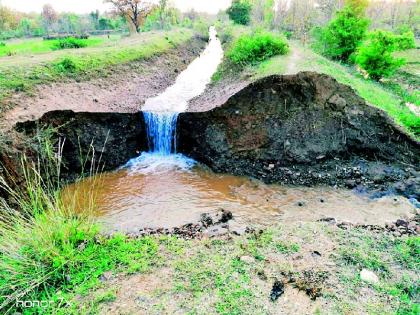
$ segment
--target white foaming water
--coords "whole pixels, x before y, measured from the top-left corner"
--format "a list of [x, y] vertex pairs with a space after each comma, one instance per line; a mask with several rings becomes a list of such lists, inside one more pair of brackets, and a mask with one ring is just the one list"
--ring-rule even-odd
[[174, 170], [187, 171], [197, 162], [181, 154], [176, 154], [176, 128], [178, 113], [186, 111], [189, 101], [203, 92], [210, 81], [212, 76], [223, 58], [223, 50], [214, 27], [209, 28], [209, 42], [204, 52], [189, 65], [177, 78], [175, 84], [166, 89], [162, 94], [147, 100], [142, 108], [145, 122], [149, 148], [149, 152], [144, 152], [138, 157], [129, 161], [126, 166], [131, 174], [159, 174]]
[[223, 57], [223, 50], [220, 41], [217, 37], [217, 33], [214, 27], [212, 26], [209, 31], [209, 42], [206, 48], [201, 55], [192, 62], [177, 78], [175, 84], [166, 89], [163, 93], [155, 97], [146, 100], [145, 104], [142, 108], [143, 111], [152, 112], [174, 112], [178, 113], [183, 112], [187, 109], [189, 101], [202, 93], [210, 82], [212, 76], [215, 72]]

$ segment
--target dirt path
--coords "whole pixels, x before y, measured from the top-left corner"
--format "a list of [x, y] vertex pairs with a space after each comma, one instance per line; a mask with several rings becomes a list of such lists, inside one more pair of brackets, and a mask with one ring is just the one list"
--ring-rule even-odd
[[292, 53], [288, 60], [287, 70], [286, 70], [284, 74], [295, 74], [298, 72], [297, 67], [297, 61], [303, 58], [303, 55], [300, 49], [296, 45], [292, 45], [292, 50], [291, 48]]
[[205, 42], [196, 38], [185, 44], [162, 55], [120, 66], [110, 70], [107, 76], [83, 82], [72, 81], [38, 86], [32, 97], [18, 92], [10, 99], [13, 109], [5, 113], [0, 119], [6, 128], [13, 126], [16, 122], [36, 119], [49, 111], [66, 109], [76, 111], [99, 112], [137, 112], [147, 98], [157, 95], [174, 82], [179, 72], [185, 69], [192, 60], [199, 55], [200, 51], [204, 48]]

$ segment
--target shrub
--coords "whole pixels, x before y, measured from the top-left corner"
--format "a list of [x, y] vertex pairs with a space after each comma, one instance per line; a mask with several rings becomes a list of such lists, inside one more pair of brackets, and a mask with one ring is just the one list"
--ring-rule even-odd
[[415, 43], [415, 39], [414, 34], [412, 31], [407, 31], [409, 32], [405, 32], [400, 35], [396, 35], [397, 45], [397, 49], [400, 50], [404, 50], [411, 49], [416, 47]]
[[368, 73], [371, 79], [378, 80], [384, 77], [389, 77], [400, 67], [404, 64], [404, 60], [393, 57], [392, 53], [398, 49], [398, 37], [387, 31], [378, 30], [370, 33], [368, 39], [359, 49], [355, 60], [358, 65]]
[[314, 35], [316, 39], [314, 46], [315, 50], [319, 51], [326, 56], [333, 59], [341, 60], [346, 62], [351, 61], [351, 57], [361, 43], [365, 38], [369, 23], [369, 20], [365, 18], [365, 6], [362, 4], [356, 4], [347, 4], [342, 10], [337, 12], [336, 17], [330, 21], [328, 25], [324, 28], [319, 28], [315, 30]]
[[6, 45], [6, 43], [5, 42], [1, 42], [0, 40], [0, 47], [5, 47]]
[[76, 62], [72, 59], [68, 57], [65, 57], [59, 62], [55, 64], [55, 67], [58, 72], [65, 73], [71, 73], [76, 71], [78, 67], [77, 66]]
[[250, 64], [255, 64], [276, 55], [282, 55], [287, 53], [289, 49], [289, 46], [286, 40], [281, 37], [268, 32], [259, 32], [254, 34], [246, 34], [239, 37], [227, 54], [228, 58], [235, 64], [242, 66]]
[[231, 7], [227, 8], [227, 13], [229, 17], [234, 23], [244, 25], [248, 25], [250, 21], [250, 15], [252, 7], [250, 3], [246, 0], [234, 0], [232, 3]]
[[55, 50], [62, 49], [74, 49], [87, 47], [87, 43], [86, 41], [82, 39], [78, 39], [73, 37], [67, 37], [69, 38], [60, 39], [55, 43], [53, 49], [57, 49]]

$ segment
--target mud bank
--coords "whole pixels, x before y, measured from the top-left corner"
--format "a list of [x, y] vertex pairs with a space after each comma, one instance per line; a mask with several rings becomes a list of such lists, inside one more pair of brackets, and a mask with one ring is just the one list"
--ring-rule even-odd
[[80, 82], [73, 80], [38, 86], [31, 96], [22, 93], [17, 93], [3, 104], [2, 108], [13, 108], [8, 111], [0, 114], [1, 119], [5, 125], [3, 128], [7, 128], [18, 122], [38, 119], [45, 113], [56, 110], [72, 110], [76, 112], [107, 112], [130, 113], [137, 112], [148, 98], [158, 95], [174, 82], [177, 77], [205, 47], [206, 42], [202, 37], [195, 36], [185, 44], [158, 55], [110, 68], [102, 77]]
[[419, 197], [419, 171], [420, 145], [399, 129], [383, 111], [370, 106], [349, 87], [341, 84], [329, 76], [305, 71], [296, 75], [270, 76], [250, 84], [232, 97], [222, 106], [207, 112], [181, 114], [178, 123], [178, 147], [180, 151], [209, 166], [215, 171], [250, 176], [272, 183], [278, 183], [310, 186], [320, 184], [350, 187], [348, 188], [391, 190], [412, 197]]
[[[327, 75], [306, 72], [295, 75], [271, 76], [250, 84], [233, 96], [222, 106], [207, 112], [195, 113], [184, 113], [179, 116], [177, 132], [178, 151], [187, 155], [208, 166], [215, 171], [253, 177], [271, 183], [312, 186], [322, 184], [333, 186], [375, 191], [380, 195], [391, 192], [419, 199], [420, 183], [420, 145], [397, 127], [382, 111], [367, 105], [351, 88], [338, 83]], [[93, 147], [105, 170], [115, 169], [147, 147], [143, 118], [141, 114], [93, 113], [75, 113], [70, 111], [46, 113], [40, 120], [17, 124], [16, 128], [31, 137], [40, 126], [51, 125], [58, 128], [58, 135], [66, 140], [62, 156], [69, 176], [81, 171], [79, 152], [86, 153]]]

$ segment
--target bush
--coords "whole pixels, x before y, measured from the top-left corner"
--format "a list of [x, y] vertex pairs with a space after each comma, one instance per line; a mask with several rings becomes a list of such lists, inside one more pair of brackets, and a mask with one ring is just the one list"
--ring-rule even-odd
[[6, 43], [4, 42], [0, 42], [0, 47], [5, 47], [6, 45]]
[[404, 64], [404, 60], [393, 57], [392, 53], [398, 49], [398, 37], [387, 31], [378, 30], [374, 32], [370, 33], [368, 40], [359, 48], [356, 58], [356, 63], [369, 74], [369, 77], [375, 80], [378, 80], [384, 77], [389, 77], [400, 67]]
[[76, 71], [78, 67], [75, 61], [72, 59], [68, 57], [65, 57], [59, 62], [55, 64], [55, 67], [57, 71], [63, 73], [67, 72], [68, 74], [69, 72], [71, 73]]
[[250, 21], [250, 15], [252, 7], [250, 3], [246, 0], [234, 0], [232, 3], [231, 7], [229, 7], [226, 12], [229, 16], [229, 18], [237, 24], [246, 25], [248, 25]]
[[69, 37], [67, 38], [58, 40], [55, 44], [54, 42], [54, 49], [74, 49], [87, 47], [87, 45], [88, 45], [86, 41], [82, 39], [78, 39], [73, 37]]
[[369, 23], [369, 20], [365, 18], [365, 11], [364, 6], [350, 5], [346, 5], [342, 10], [337, 12], [336, 17], [324, 28], [319, 28], [315, 30], [314, 35], [317, 40], [314, 45], [315, 50], [319, 51], [324, 55], [330, 58], [344, 61], [346, 62], [351, 61], [351, 57], [355, 52], [357, 48], [365, 38]]
[[259, 32], [254, 34], [247, 34], [240, 36], [229, 51], [227, 55], [230, 60], [237, 65], [244, 66], [250, 64], [255, 64], [276, 55], [282, 55], [287, 53], [289, 49], [289, 46], [286, 40], [269, 32]]
[[414, 34], [411, 30], [400, 35], [396, 35], [397, 46], [397, 50], [406, 50], [411, 49], [416, 47], [415, 43], [415, 39]]

